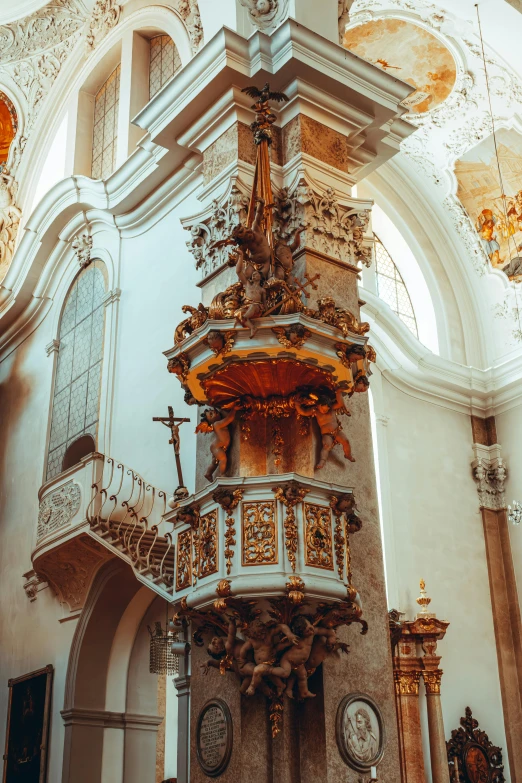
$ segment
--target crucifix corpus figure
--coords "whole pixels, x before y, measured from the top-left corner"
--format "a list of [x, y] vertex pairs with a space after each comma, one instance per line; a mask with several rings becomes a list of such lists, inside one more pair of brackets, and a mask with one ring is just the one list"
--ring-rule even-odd
[[171, 432], [171, 437], [168, 443], [173, 445], [178, 477], [178, 487], [174, 494], [177, 500], [188, 496], [188, 491], [184, 485], [180, 457], [180, 437], [179, 428], [183, 422], [190, 422], [189, 418], [174, 417], [173, 406], [168, 406], [169, 417], [153, 417], [153, 421], [160, 422], [169, 428]]

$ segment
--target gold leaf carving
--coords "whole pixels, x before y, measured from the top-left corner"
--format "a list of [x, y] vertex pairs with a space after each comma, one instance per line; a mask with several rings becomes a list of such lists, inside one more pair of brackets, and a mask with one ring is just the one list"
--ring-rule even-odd
[[278, 562], [276, 527], [276, 506], [275, 501], [259, 501], [242, 503], [243, 554], [242, 565], [259, 565], [274, 564]]

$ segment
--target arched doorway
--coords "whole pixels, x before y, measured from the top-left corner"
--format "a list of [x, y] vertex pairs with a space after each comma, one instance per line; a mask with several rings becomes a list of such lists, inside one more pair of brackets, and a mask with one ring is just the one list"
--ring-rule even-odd
[[94, 581], [75, 633], [70, 653], [62, 715], [65, 723], [64, 756], [62, 783], [153, 783], [163, 780], [164, 727], [165, 711], [157, 676], [149, 673], [149, 634], [147, 628], [157, 620], [165, 622], [165, 603], [148, 588], [140, 584], [129, 567], [121, 561], [114, 559], [101, 569]]

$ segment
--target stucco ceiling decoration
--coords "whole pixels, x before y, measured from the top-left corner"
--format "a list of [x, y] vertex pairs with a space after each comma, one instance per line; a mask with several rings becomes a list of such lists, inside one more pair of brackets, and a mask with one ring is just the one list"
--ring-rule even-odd
[[241, 5], [247, 9], [252, 23], [256, 29], [268, 32], [276, 28], [287, 15], [289, 10], [289, 0], [240, 0]]
[[29, 57], [34, 54], [41, 53], [51, 49], [60, 44], [83, 27], [85, 23], [86, 17], [79, 3], [74, 0], [55, 0], [38, 11], [23, 19], [0, 26], [0, 64], [4, 64]]
[[[410, 113], [408, 119], [419, 127], [417, 131], [401, 143], [401, 151], [425, 179], [427, 189], [452, 222], [465, 247], [472, 264], [479, 274], [485, 274], [489, 266], [485, 245], [476, 229], [475, 216], [470, 216], [457, 196], [458, 184], [455, 169], [457, 161], [492, 134], [492, 129], [481, 44], [477, 29], [468, 21], [423, 0], [354, 0], [350, 13], [349, 30], [378, 19], [402, 18], [436, 35], [452, 53], [456, 64], [456, 80], [452, 90], [446, 99], [423, 114]], [[522, 113], [522, 80], [486, 45], [486, 58], [495, 124], [497, 128], [512, 125], [511, 119]], [[402, 65], [386, 58], [391, 65]]]
[[390, 17], [372, 20], [347, 30], [344, 36], [343, 45], [352, 52], [413, 86], [416, 91], [402, 103], [414, 114], [421, 114], [437, 107], [447, 99], [456, 83], [457, 67], [454, 59], [448, 48], [428, 30], [405, 20]]

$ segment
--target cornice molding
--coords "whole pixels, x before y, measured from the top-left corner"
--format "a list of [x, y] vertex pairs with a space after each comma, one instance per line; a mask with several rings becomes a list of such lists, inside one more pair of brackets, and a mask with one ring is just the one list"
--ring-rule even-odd
[[377, 352], [377, 366], [384, 378], [400, 391], [432, 404], [447, 408], [462, 414], [483, 416], [496, 415], [522, 404], [522, 356], [518, 355], [485, 369], [466, 366], [434, 354], [417, 340], [387, 305], [370, 291], [361, 288], [361, 296], [366, 302], [362, 312], [371, 325], [371, 342]]

